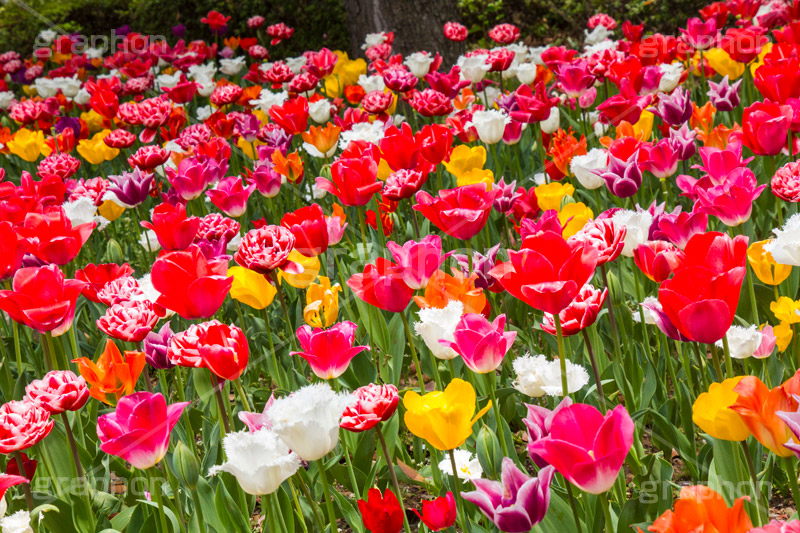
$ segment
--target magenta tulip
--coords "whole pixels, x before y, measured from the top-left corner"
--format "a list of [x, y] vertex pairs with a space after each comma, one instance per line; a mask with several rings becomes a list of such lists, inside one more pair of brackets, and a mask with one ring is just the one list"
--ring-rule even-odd
[[517, 332], [504, 330], [506, 319], [505, 315], [499, 315], [493, 322], [489, 322], [483, 315], [472, 313], [468, 313], [461, 317], [454, 333], [454, 341], [440, 341], [443, 345], [448, 346], [459, 354], [467, 366], [476, 373], [486, 373], [493, 372], [500, 364], [516, 338]]
[[349, 320], [335, 324], [327, 329], [315, 328], [305, 325], [297, 329], [297, 336], [303, 351], [297, 352], [291, 352], [291, 355], [299, 355], [307, 361], [315, 374], [322, 379], [333, 379], [338, 377], [346, 371], [350, 362], [357, 354], [370, 349], [369, 346], [353, 346], [355, 333], [357, 325]]
[[402, 278], [406, 285], [414, 290], [425, 288], [430, 278], [438, 271], [440, 266], [449, 254], [443, 255], [441, 239], [438, 235], [428, 235], [419, 242], [410, 240], [401, 246], [391, 241], [387, 242], [387, 246], [398, 266], [402, 268]]

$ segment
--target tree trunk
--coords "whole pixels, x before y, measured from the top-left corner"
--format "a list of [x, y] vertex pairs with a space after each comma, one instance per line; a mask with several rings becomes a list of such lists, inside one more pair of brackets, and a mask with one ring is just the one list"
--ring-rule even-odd
[[464, 43], [456, 43], [445, 38], [443, 32], [444, 23], [451, 20], [458, 20], [458, 9], [457, 0], [343, 0], [347, 15], [347, 23], [351, 44], [350, 57], [363, 57], [362, 45], [367, 34], [383, 31], [393, 31], [395, 35], [393, 50], [404, 55], [422, 50], [442, 54], [444, 61], [444, 68], [448, 68], [464, 51]]

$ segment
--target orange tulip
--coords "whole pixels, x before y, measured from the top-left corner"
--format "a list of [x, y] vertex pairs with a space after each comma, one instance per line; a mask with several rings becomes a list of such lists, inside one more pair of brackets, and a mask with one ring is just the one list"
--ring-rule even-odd
[[716, 110], [710, 102], [708, 102], [700, 108], [693, 101], [693, 111], [690, 120], [690, 127], [707, 137], [712, 128], [714, 128], [714, 117]]
[[728, 508], [726, 503], [722, 496], [707, 486], [690, 486], [682, 489], [674, 506], [674, 511], [668, 510], [663, 514], [647, 530], [654, 533], [693, 533], [697, 532], [712, 533], [745, 533], [751, 530], [753, 526], [744, 508], [744, 498], [737, 499], [732, 508]]
[[90, 395], [95, 398], [109, 405], [114, 405], [123, 396], [133, 393], [139, 377], [144, 368], [145, 362], [145, 352], [138, 352], [126, 351], [124, 357], [113, 341], [109, 339], [106, 343], [105, 349], [96, 363], [85, 357], [73, 360], [78, 366], [80, 374], [90, 386]]
[[326, 158], [332, 156], [336, 148], [341, 131], [340, 127], [336, 126], [332, 123], [328, 122], [324, 127], [320, 126], [311, 126], [308, 132], [303, 132], [302, 137], [305, 142], [313, 146]]
[[574, 156], [583, 155], [587, 153], [586, 137], [581, 135], [580, 139], [576, 139], [571, 128], [567, 132], [560, 128], [551, 137], [550, 145], [548, 153], [552, 158], [552, 162], [558, 170], [562, 177], [571, 175], [569, 167], [571, 161]]
[[783, 445], [791, 439], [797, 442], [787, 425], [775, 413], [779, 411], [797, 411], [798, 403], [792, 395], [800, 394], [800, 370], [794, 376], [781, 385], [770, 390], [761, 380], [753, 376], [744, 377], [737, 386], [732, 390], [740, 396], [729, 408], [738, 413], [753, 435], [759, 442], [780, 457], [790, 457], [795, 453]]
[[296, 184], [302, 180], [304, 171], [302, 159], [296, 151], [291, 153], [284, 157], [280, 150], [275, 150], [272, 155], [272, 159], [274, 166], [274, 170], [279, 174], [286, 177], [289, 182]]
[[415, 296], [414, 301], [421, 309], [430, 307], [445, 308], [450, 300], [458, 300], [464, 304], [464, 313], [481, 313], [487, 305], [487, 299], [482, 289], [475, 287], [474, 282], [476, 275], [467, 278], [459, 270], [454, 270], [452, 276], [447, 274], [439, 269], [430, 279], [426, 287], [424, 297]]
[[720, 124], [709, 131], [707, 135], [702, 132], [698, 133], [698, 139], [702, 141], [705, 147], [711, 147], [721, 149], [725, 149], [729, 142], [729, 138], [732, 133], [741, 131], [741, 127], [736, 123], [732, 128], [727, 128], [724, 124]]

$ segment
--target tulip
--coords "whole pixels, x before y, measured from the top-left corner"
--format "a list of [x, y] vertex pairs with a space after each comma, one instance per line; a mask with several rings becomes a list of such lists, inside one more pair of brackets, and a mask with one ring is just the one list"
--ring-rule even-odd
[[390, 489], [386, 489], [383, 495], [378, 488], [371, 488], [368, 492], [367, 500], [357, 500], [359, 510], [362, 516], [363, 524], [366, 530], [372, 533], [399, 533], [403, 528], [405, 518], [405, 514], [396, 496]]
[[570, 303], [593, 274], [597, 261], [598, 251], [588, 243], [575, 241], [567, 242], [558, 234], [551, 231], [546, 231], [526, 237], [523, 241], [519, 251], [509, 250], [510, 261], [496, 265], [490, 272], [510, 294], [535, 308], [553, 314], [558, 313]]
[[331, 326], [336, 320], [339, 308], [338, 299], [338, 293], [341, 292], [341, 287], [337, 284], [331, 285], [330, 278], [323, 276], [319, 276], [319, 283], [313, 283], [308, 286], [306, 293], [306, 306], [303, 312], [304, 319], [309, 326], [317, 328], [322, 328]]
[[211, 183], [216, 176], [213, 168], [216, 163], [212, 160], [208, 160], [201, 162], [197, 157], [189, 157], [180, 161], [174, 170], [168, 166], [165, 170], [166, 176], [169, 182], [183, 201], [188, 201], [199, 197], [205, 189], [207, 185]]
[[625, 238], [627, 234], [627, 227], [608, 218], [589, 220], [580, 230], [568, 239], [568, 242], [586, 242], [598, 251], [597, 265], [599, 266], [616, 259], [622, 253], [625, 246]]
[[45, 139], [42, 131], [33, 132], [26, 128], [20, 128], [7, 143], [7, 147], [9, 152], [28, 162], [34, 162], [42, 155], [49, 155], [43, 151], [48, 150], [45, 144]]
[[388, 421], [395, 413], [399, 400], [397, 388], [390, 384], [382, 385], [371, 384], [358, 388], [352, 393], [356, 401], [345, 409], [339, 426], [353, 432], [362, 432], [372, 428], [382, 421]]
[[404, 421], [410, 432], [423, 439], [438, 450], [452, 450], [461, 446], [472, 433], [474, 423], [484, 415], [491, 407], [491, 401], [476, 414], [476, 394], [472, 385], [455, 377], [443, 391], [433, 391], [422, 396], [413, 391], [407, 392], [402, 399], [405, 408]]
[[750, 431], [744, 421], [735, 411], [729, 408], [737, 402], [739, 396], [734, 390], [744, 376], [739, 376], [727, 379], [721, 383], [712, 383], [707, 391], [699, 395], [692, 407], [692, 420], [699, 428], [713, 438], [730, 441], [744, 441], [750, 436]]
[[104, 350], [96, 363], [85, 357], [73, 360], [78, 366], [80, 374], [90, 386], [89, 392], [92, 397], [113, 406], [121, 397], [133, 393], [136, 384], [146, 362], [144, 352], [126, 351], [124, 357], [113, 341], [108, 338]]
[[417, 204], [412, 207], [421, 213], [437, 227], [452, 237], [459, 239], [469, 239], [481, 231], [486, 223], [490, 214], [493, 202], [500, 189], [487, 190], [485, 184], [479, 183], [464, 186], [453, 189], [439, 191], [439, 196], [435, 198], [425, 191], [419, 191], [416, 196]]
[[[544, 355], [528, 355], [515, 358], [512, 365], [517, 378], [513, 382], [514, 388], [531, 397], [554, 396], [559, 396], [563, 395], [561, 360], [547, 360]], [[566, 372], [567, 392], [571, 394], [580, 390], [589, 382], [589, 375], [585, 368], [565, 359]]]
[[604, 179], [607, 187], [611, 193], [620, 198], [627, 198], [636, 193], [641, 185], [642, 179], [642, 172], [638, 162], [639, 158], [639, 152], [637, 151], [626, 160], [619, 159], [610, 153], [608, 167], [604, 169], [596, 170], [595, 173]]
[[390, 312], [401, 312], [408, 306], [414, 291], [403, 282], [403, 268], [380, 256], [373, 264], [366, 264], [363, 273], [352, 275], [347, 281], [348, 287], [361, 299], [371, 305]]
[[761, 241], [755, 242], [750, 245], [747, 251], [747, 259], [751, 268], [760, 281], [768, 285], [778, 285], [788, 278], [792, 269], [791, 265], [785, 265], [777, 263], [770, 252], [766, 251], [765, 246], [773, 240], [767, 239]]
[[771, 180], [771, 189], [774, 195], [783, 200], [789, 202], [796, 203], [800, 202], [800, 163], [791, 161], [776, 171]]
[[429, 280], [445, 260], [449, 254], [442, 255], [442, 247], [441, 238], [437, 235], [428, 235], [419, 242], [410, 240], [401, 246], [392, 241], [387, 242], [387, 246], [398, 266], [402, 268], [402, 277], [407, 286], [414, 290], [426, 288]]
[[143, 203], [149, 196], [153, 189], [155, 174], [141, 171], [137, 168], [130, 172], [124, 172], [120, 175], [114, 176], [109, 176], [109, 186], [107, 190], [109, 194], [113, 194], [114, 201], [125, 208], [134, 208]]
[[432, 500], [423, 500], [421, 504], [422, 506], [422, 512], [414, 509], [421, 522], [431, 531], [440, 531], [452, 527], [455, 523], [457, 516], [456, 502], [451, 491], [445, 495]]
[[269, 116], [272, 122], [279, 125], [287, 133], [291, 135], [297, 135], [306, 130], [309, 116], [309, 104], [307, 98], [299, 97], [287, 101], [282, 105], [275, 105], [269, 108]]
[[719, 111], [731, 111], [740, 105], [739, 88], [742, 82], [742, 79], [733, 83], [729, 83], [729, 78], [727, 75], [718, 83], [708, 80], [709, 89], [707, 94], [713, 106]]
[[762, 102], [757, 102], [744, 109], [742, 121], [743, 135], [743, 142], [755, 155], [778, 155], [786, 145], [786, 140], [793, 115], [791, 107], [787, 105], [781, 105], [768, 101]]
[[154, 466], [162, 460], [167, 452], [171, 432], [189, 402], [181, 402], [168, 405], [163, 395], [159, 393], [137, 392], [120, 399], [114, 412], [99, 417], [97, 423], [97, 435], [100, 442], [100, 449], [109, 454], [120, 457], [135, 467], [143, 470]]
[[233, 279], [230, 291], [231, 298], [245, 304], [254, 309], [264, 309], [271, 304], [277, 292], [277, 290], [263, 275], [247, 268], [238, 266], [228, 267], [227, 275]]
[[783, 445], [788, 449], [794, 452], [796, 456], [800, 457], [800, 446], [797, 442], [800, 438], [800, 398], [796, 394], [793, 399], [798, 405], [798, 409], [790, 412], [780, 411], [776, 411], [776, 415], [785, 423], [793, 435], [795, 440], [790, 440]]
[[536, 196], [539, 207], [544, 211], [553, 210], [557, 211], [561, 209], [563, 199], [568, 196], [571, 198], [575, 191], [574, 187], [569, 183], [564, 184], [557, 182], [550, 182], [552, 183], [540, 185], [536, 187]]
[[583, 404], [573, 404], [562, 409], [555, 415], [551, 423], [550, 434], [533, 444], [532, 450], [581, 490], [594, 494], [604, 493], [611, 488], [633, 443], [634, 424], [624, 406], [619, 405], [604, 416], [594, 407]]
[[227, 472], [233, 475], [246, 493], [259, 496], [273, 493], [285, 480], [294, 475], [300, 466], [300, 459], [297, 454], [291, 451], [275, 433], [266, 428], [254, 431], [242, 431], [227, 434], [222, 442], [227, 461], [210, 469], [209, 474], [216, 475], [220, 472]]
[[215, 206], [228, 216], [237, 218], [245, 214], [247, 210], [247, 202], [250, 196], [257, 186], [254, 184], [244, 187], [242, 181], [239, 177], [233, 176], [225, 178], [218, 182], [214, 188], [206, 191], [207, 196]]
[[723, 496], [706, 486], [699, 485], [681, 488], [679, 497], [674, 506], [674, 511], [666, 510], [647, 530], [654, 533], [687, 533], [697, 531], [715, 531], [733, 533], [752, 533], [752, 524], [744, 507], [745, 497], [737, 498], [732, 508], [729, 508]]
[[713, 46], [718, 36], [718, 30], [716, 21], [714, 18], [704, 21], [696, 17], [688, 19], [686, 29], [680, 28], [680, 31], [685, 41], [696, 50], [705, 50]]
[[96, 303], [100, 303], [97, 294], [107, 284], [117, 279], [131, 276], [134, 271], [127, 263], [120, 265], [113, 263], [105, 264], [89, 264], [75, 272], [75, 279], [86, 283], [81, 293], [86, 298]]
[[77, 300], [86, 284], [81, 281], [65, 278], [58, 266], [53, 265], [21, 268], [15, 273], [12, 284], [12, 290], [0, 290], [0, 308], [7, 313], [14, 321], [32, 328], [42, 333], [48, 333], [53, 336], [60, 336], [69, 330], [73, 322]]
[[[559, 315], [563, 336], [570, 336], [578, 333], [593, 324], [602, 308], [608, 293], [608, 289], [595, 289], [592, 285], [587, 283], [581, 289], [574, 299], [567, 307], [560, 311]], [[545, 313], [541, 325], [542, 329], [552, 335], [557, 335], [553, 314]]]
[[167, 354], [171, 362], [180, 366], [199, 368], [208, 368], [217, 378], [225, 380], [236, 380], [245, 372], [249, 358], [249, 348], [247, 340], [242, 330], [234, 325], [227, 325], [215, 320], [198, 324], [193, 324], [186, 330], [176, 334], [171, 338]]
[[785, 521], [773, 520], [761, 527], [752, 529], [747, 533], [800, 533], [800, 520], [796, 520]]
[[359, 353], [365, 350], [370, 350], [369, 346], [353, 346], [357, 325], [352, 322], [346, 321], [334, 325], [327, 329], [312, 328], [306, 324], [297, 329], [297, 335], [302, 351], [296, 352], [290, 352], [290, 355], [299, 355], [307, 361], [315, 375], [322, 379], [335, 379], [342, 375], [347, 369], [351, 360]]
[[148, 300], [141, 301], [129, 301], [115, 304], [108, 308], [103, 316], [97, 319], [96, 323], [99, 329], [114, 339], [136, 343], [143, 341], [158, 321], [159, 317], [154, 308], [153, 303]]
[[262, 274], [267, 275], [280, 268], [288, 272], [301, 273], [303, 268], [289, 260], [289, 256], [294, 247], [295, 239], [291, 231], [281, 226], [262, 226], [247, 233], [242, 240], [234, 257], [235, 261], [241, 266]]
[[800, 238], [800, 214], [795, 214], [787, 220], [782, 228], [773, 230], [773, 233], [777, 236], [772, 241], [764, 245], [764, 249], [771, 254], [776, 261], [782, 264], [796, 266], [800, 266]]
[[[367, 204], [376, 192], [380, 191], [383, 186], [382, 182], [377, 181], [378, 164], [374, 158], [367, 156], [359, 158], [351, 157], [347, 158], [343, 156], [336, 160], [331, 167], [331, 180], [321, 177], [316, 178], [316, 186], [320, 189], [335, 195], [344, 204], [350, 206], [362, 206]], [[350, 144], [359, 143], [364, 141], [355, 141]]]
[[168, 351], [171, 339], [174, 334], [170, 327], [170, 322], [165, 322], [157, 333], [152, 331], [145, 337], [143, 344], [146, 361], [152, 367], [158, 369], [169, 369], [175, 366], [170, 360], [168, 356]]
[[48, 410], [52, 416], [67, 411], [77, 411], [85, 405], [89, 398], [89, 391], [83, 378], [68, 370], [64, 371], [50, 371], [42, 379], [34, 380], [25, 387], [26, 398]]
[[58, 206], [46, 207], [43, 212], [30, 212], [25, 216], [24, 223], [16, 229], [20, 236], [29, 240], [27, 251], [45, 263], [53, 263], [57, 265], [65, 265], [70, 262], [76, 257], [94, 229], [96, 224], [91, 222], [74, 226], [62, 207]]
[[48, 435], [53, 427], [54, 423], [50, 418], [50, 412], [38, 403], [26, 399], [21, 401], [10, 401], [0, 406], [0, 453], [7, 454], [24, 450], [38, 443]]
[[487, 307], [488, 300], [483, 290], [476, 287], [478, 275], [474, 273], [467, 277], [457, 270], [453, 268], [453, 276], [449, 275], [442, 271], [437, 271], [431, 278], [425, 290], [424, 297], [414, 296], [415, 303], [422, 309], [431, 307], [444, 308], [452, 301], [459, 301], [463, 306], [463, 312], [476, 313], [482, 313]]
[[658, 218], [658, 230], [654, 232], [654, 238], [662, 240], [667, 240], [679, 248], [684, 249], [692, 237], [697, 234], [705, 233], [707, 227], [708, 217], [705, 213], [695, 212], [688, 213], [684, 212], [674, 214], [665, 213]]
[[536, 405], [524, 404], [527, 409], [527, 416], [522, 420], [527, 429], [528, 439], [528, 449], [530, 458], [538, 468], [543, 468], [549, 464], [545, 461], [532, 450], [536, 442], [550, 434], [553, 419], [559, 411], [573, 403], [570, 397], [566, 395], [556, 407], [552, 410]]
[[2, 221], [0, 224], [0, 281], [6, 280], [13, 276], [22, 264], [23, 257], [26, 252], [28, 245], [28, 239], [22, 237], [16, 232], [14, 227], [10, 221]]
[[678, 163], [678, 153], [673, 146], [668, 140], [661, 140], [651, 149], [646, 151], [646, 158], [642, 163], [642, 168], [650, 172], [659, 179], [665, 179], [671, 176], [676, 172]]
[[515, 110], [510, 113], [512, 119], [516, 121], [530, 124], [546, 120], [550, 115], [551, 109], [559, 103], [558, 97], [548, 97], [545, 82], [537, 82], [535, 89], [535, 94], [529, 85], [524, 84], [519, 86], [515, 93], [516, 99], [519, 109]]
[[317, 204], [313, 204], [283, 215], [280, 225], [290, 230], [295, 238], [294, 248], [300, 253], [307, 257], [318, 256], [327, 250], [329, 242], [327, 223], [321, 207]]
[[500, 364], [516, 338], [517, 332], [513, 331], [505, 332], [505, 315], [500, 315], [491, 323], [480, 314], [465, 314], [461, 318], [453, 334], [454, 340], [441, 342], [460, 355], [468, 368], [474, 372], [483, 374], [493, 372]]
[[754, 173], [748, 168], [738, 168], [730, 173], [723, 184], [706, 188], [696, 187], [695, 192], [698, 197], [697, 211], [715, 216], [728, 226], [736, 226], [745, 222], [750, 218], [754, 201], [760, 196], [766, 185], [759, 185]]
[[185, 250], [194, 240], [201, 221], [198, 217], [187, 217], [185, 206], [181, 204], [174, 205], [169, 203], [162, 203], [153, 210], [152, 222], [146, 221], [141, 222], [141, 226], [154, 231], [162, 248], [168, 251]]
[[679, 268], [682, 263], [685, 254], [680, 249], [669, 243], [664, 241], [649, 241], [636, 247], [634, 254], [634, 260], [636, 265], [645, 275], [650, 280], [660, 283], [668, 278], [673, 272]]
[[153, 286], [160, 294], [156, 303], [179, 314], [186, 319], [208, 318], [218, 311], [229, 291], [234, 279], [227, 277], [227, 260], [221, 257], [207, 260], [197, 245], [191, 245], [187, 250], [167, 253], [156, 260], [151, 270], [151, 278]]
[[339, 439], [339, 425], [344, 409], [355, 401], [350, 394], [334, 392], [327, 383], [315, 383], [301, 388], [286, 397], [275, 400], [266, 413], [272, 423], [272, 429], [290, 449], [306, 461], [315, 461], [322, 458], [335, 448]]
[[502, 140], [505, 130], [506, 125], [511, 122], [511, 118], [503, 111], [491, 109], [483, 111], [474, 111], [470, 125], [476, 129], [479, 138], [482, 142], [488, 145], [496, 144]]
[[[313, 281], [317, 279], [321, 266], [320, 258], [316, 256], [306, 257], [296, 250], [292, 250], [288, 258], [286, 265], [291, 265], [291, 268], [283, 269], [278, 269], [277, 280], [281, 285], [284, 281], [291, 286], [298, 289], [305, 289], [309, 287]], [[295, 274], [294, 269], [300, 269], [303, 271]]]

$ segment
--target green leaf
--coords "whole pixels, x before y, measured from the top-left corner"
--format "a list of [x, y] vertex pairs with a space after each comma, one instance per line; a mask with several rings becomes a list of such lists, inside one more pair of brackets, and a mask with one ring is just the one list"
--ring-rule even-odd
[[217, 484], [214, 502], [217, 513], [223, 523], [227, 524], [235, 530], [244, 533], [248, 533], [250, 530], [249, 522], [243, 517], [240, 509], [227, 490], [222, 482]]

